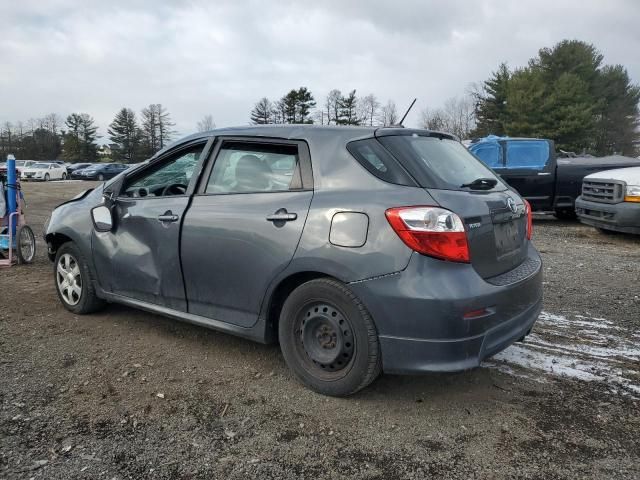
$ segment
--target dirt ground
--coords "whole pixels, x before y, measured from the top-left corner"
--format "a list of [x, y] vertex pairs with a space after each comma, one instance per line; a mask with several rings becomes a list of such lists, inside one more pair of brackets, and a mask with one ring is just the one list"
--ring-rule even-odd
[[[576, 222], [561, 222], [542, 216], [536, 219], [534, 240], [545, 261], [545, 309], [528, 342], [514, 345], [474, 371], [414, 377], [385, 376], [355, 396], [345, 399], [326, 398], [309, 391], [294, 380], [275, 345], [267, 346], [116, 305], [92, 316], [75, 316], [61, 307], [54, 290], [52, 271], [41, 240], [36, 264], [0, 270], [0, 478], [20, 479], [193, 479], [298, 478], [331, 479], [520, 478], [525, 479], [640, 478], [640, 239], [622, 235], [605, 235]], [[45, 217], [55, 205], [88, 187], [88, 182], [25, 184], [29, 220], [39, 237]]]

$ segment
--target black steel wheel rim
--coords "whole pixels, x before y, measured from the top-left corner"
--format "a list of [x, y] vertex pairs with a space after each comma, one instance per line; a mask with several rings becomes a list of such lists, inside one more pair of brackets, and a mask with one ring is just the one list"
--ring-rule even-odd
[[355, 351], [355, 339], [352, 326], [347, 317], [337, 308], [328, 302], [315, 302], [308, 304], [299, 311], [296, 320], [296, 327], [297, 349], [308, 371], [314, 375], [328, 379], [335, 379], [343, 377], [349, 370], [353, 362]]

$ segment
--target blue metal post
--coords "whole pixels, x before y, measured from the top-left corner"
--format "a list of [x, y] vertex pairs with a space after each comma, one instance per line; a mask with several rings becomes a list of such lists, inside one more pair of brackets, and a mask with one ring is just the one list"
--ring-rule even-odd
[[[14, 212], [16, 212], [18, 207], [17, 202], [17, 178], [15, 160], [14, 155], [7, 155], [7, 180], [8, 184], [7, 197], [7, 208], [8, 206], [7, 216]], [[16, 233], [16, 217], [14, 216], [9, 226], [11, 232], [14, 237]]]

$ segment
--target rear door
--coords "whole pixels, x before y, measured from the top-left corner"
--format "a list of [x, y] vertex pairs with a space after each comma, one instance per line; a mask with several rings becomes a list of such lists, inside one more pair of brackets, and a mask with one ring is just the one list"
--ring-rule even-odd
[[179, 256], [180, 226], [189, 201], [189, 195], [195, 187], [196, 180], [193, 173], [205, 148], [205, 142], [187, 145], [159, 159], [126, 179], [118, 196], [115, 200], [114, 231], [102, 233], [94, 231], [92, 242], [93, 256], [100, 286], [108, 292], [181, 311], [187, 311], [184, 286]]
[[554, 145], [551, 141], [539, 139], [525, 140], [501, 140], [503, 159], [502, 165], [491, 166], [500, 176], [522, 196], [530, 202], [534, 210], [548, 210], [552, 208], [555, 184], [555, 160]]
[[190, 313], [245, 327], [255, 324], [268, 284], [289, 264], [296, 250], [305, 222], [313, 194], [310, 157], [308, 147], [304, 142], [278, 140], [249, 140], [241, 138], [219, 138], [213, 162], [209, 167], [185, 217], [182, 233], [181, 256]]

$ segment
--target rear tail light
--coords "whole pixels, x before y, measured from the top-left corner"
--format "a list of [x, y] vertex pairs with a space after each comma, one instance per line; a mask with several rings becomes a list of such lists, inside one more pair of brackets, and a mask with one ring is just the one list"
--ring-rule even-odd
[[532, 239], [533, 231], [532, 210], [530, 203], [525, 199], [523, 199], [525, 204], [525, 212], [527, 216], [527, 229], [526, 231], [527, 239], [530, 240]]
[[463, 223], [459, 216], [448, 210], [439, 207], [421, 206], [419, 207], [400, 207], [388, 209], [385, 213], [388, 221], [396, 233], [408, 247], [419, 253], [440, 259], [449, 261], [469, 263], [470, 258], [467, 238]]

